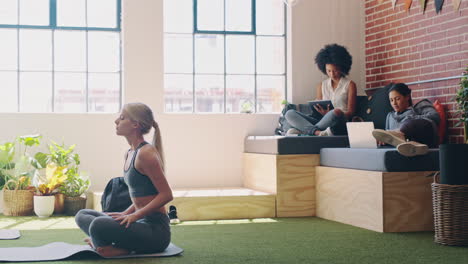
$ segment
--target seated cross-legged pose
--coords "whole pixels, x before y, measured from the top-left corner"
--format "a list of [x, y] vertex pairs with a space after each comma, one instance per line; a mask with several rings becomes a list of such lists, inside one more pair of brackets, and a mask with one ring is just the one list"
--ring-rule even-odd
[[[164, 160], [159, 124], [154, 120], [152, 110], [143, 103], [129, 103], [124, 106], [119, 116], [115, 121], [117, 135], [124, 136], [130, 145], [130, 150], [125, 154], [124, 173], [124, 179], [129, 188], [132, 204], [129, 208], [122, 212], [103, 213], [88, 209], [79, 210], [75, 218], [77, 225], [90, 237], [84, 240], [99, 253], [107, 257], [137, 253], [154, 253], [163, 251], [168, 247], [171, 237], [170, 224], [165, 205], [173, 199], [172, 191], [165, 177]], [[149, 132], [152, 127], [154, 128], [153, 141], [151, 145], [145, 141], [143, 135]]]
[[386, 120], [386, 130], [376, 129], [373, 131], [373, 135], [381, 145], [388, 144], [396, 147], [399, 153], [405, 156], [413, 156], [426, 154], [429, 148], [437, 147], [438, 143], [438, 139], [437, 128], [440, 122], [440, 116], [429, 100], [425, 99], [413, 105], [411, 95], [411, 90], [405, 83], [396, 83], [389, 90], [389, 99], [394, 111], [388, 113]]
[[316, 105], [315, 108], [322, 116], [318, 118], [304, 114], [295, 110], [290, 110], [286, 112], [285, 117], [288, 122], [293, 128], [289, 129], [287, 134], [303, 134], [320, 136], [343, 135], [347, 134], [345, 122], [353, 116], [355, 110], [357, 89], [356, 85], [353, 81], [346, 78], [351, 68], [352, 62], [352, 58], [345, 47], [335, 44], [330, 44], [321, 49], [316, 56], [315, 61], [320, 71], [329, 77], [321, 83], [317, 85], [316, 100], [331, 100], [334, 107], [332, 111], [329, 106], [325, 109], [320, 105]]

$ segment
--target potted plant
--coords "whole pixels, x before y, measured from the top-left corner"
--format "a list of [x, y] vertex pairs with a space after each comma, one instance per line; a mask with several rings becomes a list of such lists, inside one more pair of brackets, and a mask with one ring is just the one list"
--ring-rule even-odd
[[440, 145], [440, 183], [445, 184], [450, 184], [463, 185], [468, 184], [468, 164], [465, 159], [468, 152], [468, 74], [468, 67], [467, 67], [460, 82], [460, 87], [456, 93], [455, 98], [459, 122], [455, 126], [464, 125], [464, 137], [463, 144], [444, 144]]
[[50, 216], [54, 212], [55, 202], [55, 198], [54, 194], [58, 191], [58, 187], [62, 185], [66, 178], [65, 172], [67, 171], [67, 167], [60, 167], [53, 163], [48, 163], [45, 171], [45, 175], [37, 173], [36, 176], [35, 182], [37, 182], [36, 190], [36, 194], [34, 197], [34, 212], [40, 217], [46, 217]]
[[33, 188], [31, 185], [31, 177], [36, 173], [38, 164], [36, 159], [28, 153], [32, 148], [40, 145], [40, 135], [28, 135], [17, 137], [14, 142], [8, 142], [0, 146], [0, 170], [3, 193], [3, 214], [16, 216], [25, 215], [31, 215], [33, 211]]
[[457, 92], [455, 96], [455, 98], [457, 105], [457, 111], [459, 115], [459, 122], [455, 125], [458, 126], [463, 124], [464, 128], [464, 144], [468, 144], [468, 67], [467, 67], [464, 72], [460, 82], [460, 87]]
[[90, 183], [89, 178], [81, 174], [76, 171], [72, 172], [74, 173], [69, 173], [65, 182], [60, 188], [60, 192], [65, 195], [65, 215], [74, 215], [80, 210], [86, 208], [86, 197], [82, 195], [89, 189]]
[[75, 145], [67, 146], [64, 144], [59, 144], [53, 141], [49, 148], [49, 161], [53, 162], [60, 166], [67, 168], [65, 172], [66, 179], [60, 187], [59, 190], [60, 195], [64, 195], [64, 206], [65, 214], [70, 215], [74, 215], [81, 209], [85, 208], [86, 204], [86, 197], [81, 196], [88, 190], [90, 184], [89, 179], [81, 174], [79, 170], [80, 160], [79, 154], [74, 153]]

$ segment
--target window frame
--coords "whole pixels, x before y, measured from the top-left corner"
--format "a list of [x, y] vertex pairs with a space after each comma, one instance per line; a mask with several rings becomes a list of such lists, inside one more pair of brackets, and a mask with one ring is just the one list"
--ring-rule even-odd
[[[256, 24], [256, 4], [257, 0], [251, 0], [252, 10], [252, 31], [226, 31], [204, 30], [198, 30], [197, 25], [197, 4], [198, 0], [192, 0], [193, 16], [193, 32], [189, 33], [169, 32], [164, 32], [164, 34], [191, 35], [192, 37], [192, 66], [193, 70], [192, 73], [174, 72], [166, 72], [164, 69], [164, 75], [192, 75], [192, 111], [183, 112], [185, 111], [166, 111], [166, 103], [164, 99], [164, 113], [171, 114], [244, 114], [244, 112], [227, 112], [227, 96], [226, 77], [229, 75], [241, 75], [254, 76], [254, 91], [253, 98], [254, 102], [252, 114], [276, 114], [280, 112], [259, 112], [257, 76], [284, 76], [284, 96], [283, 101], [287, 98], [288, 90], [288, 74], [287, 69], [288, 65], [287, 44], [287, 9], [283, 3], [284, 31], [282, 35], [257, 35]], [[208, 74], [206, 73], [196, 73], [195, 60], [195, 43], [197, 35], [204, 35], [222, 35], [224, 39], [224, 68], [222, 74], [212, 74], [215, 75], [222, 75], [224, 79], [224, 94], [223, 111], [219, 112], [197, 112], [196, 109], [196, 84], [195, 80], [197, 75], [200, 76]], [[248, 74], [228, 74], [226, 71], [226, 35], [239, 35], [254, 36], [254, 64], [255, 69], [254, 73]], [[284, 46], [284, 74], [259, 74], [257, 71], [257, 43], [256, 39], [259, 37], [279, 37], [283, 38]], [[225, 8], [223, 12], [227, 12]]]
[[[10, 73], [16, 71], [18, 80], [17, 85], [17, 107], [15, 113], [58, 113], [62, 114], [91, 113], [116, 113], [107, 111], [100, 112], [96, 111], [90, 111], [90, 107], [89, 102], [90, 98], [89, 93], [89, 75], [96, 72], [90, 72], [87, 66], [84, 72], [86, 74], [85, 101], [85, 111], [81, 112], [55, 112], [55, 73], [60, 72], [61, 73], [65, 71], [56, 71], [54, 68], [54, 61], [55, 51], [54, 46], [55, 30], [82, 31], [86, 32], [86, 54], [89, 53], [87, 32], [99, 31], [108, 32], [119, 32], [119, 64], [118, 71], [113, 73], [118, 73], [119, 88], [118, 111], [121, 109], [123, 100], [122, 81], [122, 41], [121, 30], [122, 0], [114, 0], [116, 5], [116, 27], [91, 27], [83, 26], [79, 27], [69, 26], [57, 26], [57, 0], [48, 0], [49, 14], [49, 25], [25, 25], [19, 24], [20, 17], [19, 10], [19, 4], [21, 0], [17, 0], [18, 20], [18, 24], [0, 24], [0, 29], [17, 29], [19, 38], [19, 30], [24, 29], [51, 30], [52, 69], [49, 71], [52, 77], [51, 84], [52, 93], [51, 98], [51, 107], [50, 111], [44, 112], [35, 112], [21, 111], [20, 77], [20, 72], [37, 72], [35, 71], [21, 71], [19, 67], [15, 70], [9, 70]], [[20, 52], [18, 48], [17, 53], [20, 57]], [[85, 4], [86, 6], [89, 0], [85, 0]], [[88, 63], [88, 58], [86, 58], [86, 66]], [[112, 72], [99, 72], [102, 73], [110, 73]], [[17, 42], [18, 47], [21, 43]], [[10, 112], [1, 112], [5, 114]], [[1, 70], [7, 72], [8, 70]]]
[[[226, 35], [230, 34], [251, 35], [256, 35], [256, 0], [251, 0], [251, 31], [230, 31], [222, 30], [224, 31], [208, 30], [199, 30], [197, 20], [198, 22], [198, 0], [193, 0], [193, 34], [219, 34]], [[226, 8], [224, 4], [224, 24], [225, 26], [226, 14]], [[226, 0], [222, 0], [225, 2], [226, 4]]]

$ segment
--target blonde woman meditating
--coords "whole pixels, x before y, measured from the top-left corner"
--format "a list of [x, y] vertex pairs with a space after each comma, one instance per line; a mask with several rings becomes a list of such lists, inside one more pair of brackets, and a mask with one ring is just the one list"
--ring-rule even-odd
[[[119, 116], [115, 121], [117, 135], [125, 137], [131, 147], [125, 155], [124, 172], [124, 179], [129, 188], [132, 204], [129, 208], [122, 212], [103, 213], [88, 209], [80, 210], [75, 217], [77, 225], [90, 237], [84, 240], [99, 253], [107, 257], [125, 255], [132, 253], [154, 253], [164, 251], [170, 243], [171, 237], [170, 224], [165, 205], [173, 199], [172, 191], [166, 179], [164, 171], [164, 157], [159, 126], [153, 117], [153, 113], [149, 107], [141, 103], [129, 103], [124, 106]], [[145, 141], [143, 135], [148, 133], [154, 127], [153, 141], [151, 145]]]

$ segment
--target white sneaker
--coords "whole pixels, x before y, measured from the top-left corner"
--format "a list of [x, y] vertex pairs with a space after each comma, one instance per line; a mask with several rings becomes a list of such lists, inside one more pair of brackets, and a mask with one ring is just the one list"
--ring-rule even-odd
[[331, 130], [329, 126], [328, 128], [320, 132], [318, 136], [332, 136], [334, 135]]
[[286, 136], [295, 135], [304, 134], [301, 131], [295, 128], [292, 128], [288, 129], [288, 130], [286, 134]]
[[388, 130], [376, 129], [372, 131], [372, 134], [376, 140], [380, 141], [393, 146], [396, 147], [400, 144], [405, 143], [406, 141], [404, 134], [402, 132], [394, 130]]
[[397, 150], [400, 154], [404, 156], [411, 157], [419, 155], [424, 155], [428, 153], [429, 149], [427, 145], [423, 144], [413, 141], [409, 141], [400, 144], [397, 146]]

